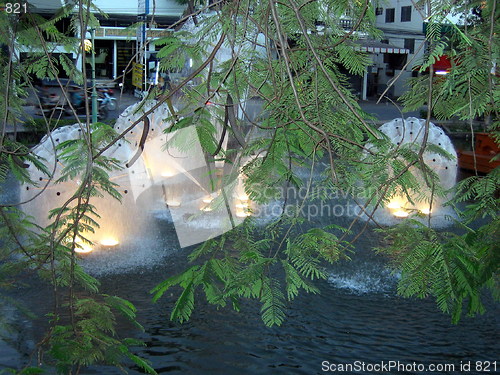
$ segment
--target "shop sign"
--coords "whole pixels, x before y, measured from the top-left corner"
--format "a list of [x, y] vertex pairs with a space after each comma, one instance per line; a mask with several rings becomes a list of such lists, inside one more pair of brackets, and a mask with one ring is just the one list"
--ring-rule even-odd
[[142, 89], [143, 80], [144, 76], [143, 75], [144, 69], [144, 65], [139, 63], [133, 63], [132, 76], [132, 84], [140, 89]]

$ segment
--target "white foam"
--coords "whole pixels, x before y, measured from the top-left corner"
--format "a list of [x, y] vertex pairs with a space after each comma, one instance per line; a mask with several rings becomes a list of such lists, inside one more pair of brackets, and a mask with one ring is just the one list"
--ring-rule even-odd
[[134, 270], [134, 272], [141, 271], [146, 271], [153, 268], [168, 256], [179, 250], [174, 246], [167, 246], [164, 240], [159, 237], [144, 236], [135, 240], [129, 239], [126, 243], [120, 244], [113, 248], [97, 248], [89, 254], [80, 255], [81, 259], [80, 264], [89, 274], [96, 276], [100, 276], [126, 273]]
[[394, 289], [398, 276], [392, 273], [387, 269], [382, 268], [378, 272], [373, 270], [352, 271], [352, 269], [349, 274], [341, 273], [331, 273], [328, 278], [328, 282], [336, 288], [346, 290], [354, 294], [383, 293], [387, 293]]

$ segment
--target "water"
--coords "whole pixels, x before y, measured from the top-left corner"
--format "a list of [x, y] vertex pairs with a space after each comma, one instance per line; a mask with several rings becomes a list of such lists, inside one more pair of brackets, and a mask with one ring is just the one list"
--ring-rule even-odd
[[[459, 325], [452, 325], [448, 316], [439, 312], [432, 300], [411, 300], [398, 297], [395, 291], [398, 275], [386, 270], [384, 259], [371, 253], [369, 249], [377, 240], [376, 235], [364, 236], [357, 246], [351, 262], [346, 261], [328, 268], [330, 276], [327, 281], [317, 282], [321, 295], [302, 295], [288, 304], [287, 319], [282, 327], [266, 328], [260, 320], [259, 304], [249, 301], [243, 302], [241, 313], [227, 309], [218, 310], [199, 299], [191, 320], [185, 324], [172, 323], [168, 318], [176, 296], [169, 293], [156, 304], [152, 303], [148, 291], [161, 281], [183, 268], [187, 251], [176, 250], [176, 240], [169, 220], [157, 220], [155, 235], [137, 251], [145, 258], [148, 253], [156, 256], [154, 264], [136, 262], [131, 267], [119, 267], [112, 272], [101, 272], [102, 292], [122, 296], [132, 301], [138, 307], [138, 319], [146, 331], [141, 333], [122, 322], [119, 332], [125, 336], [142, 338], [147, 346], [138, 348], [134, 351], [151, 361], [154, 368], [161, 374], [322, 374], [322, 361], [333, 363], [353, 363], [360, 360], [370, 364], [392, 361], [404, 363], [450, 363], [458, 367], [462, 361], [499, 360], [500, 348], [498, 333], [500, 325], [498, 304], [489, 303], [489, 313], [475, 319], [463, 318]], [[32, 322], [11, 312], [16, 330], [12, 335], [13, 342], [0, 344], [0, 366], [18, 367], [27, 361], [28, 354], [43, 333], [43, 317]], [[41, 316], [50, 309], [50, 292], [39, 288], [32, 279], [27, 286], [16, 294]], [[82, 374], [122, 374], [118, 369], [105, 366], [94, 366], [85, 370]], [[133, 364], [127, 368], [130, 374], [142, 373]], [[449, 374], [458, 372], [443, 371], [436, 373]], [[415, 373], [391, 371], [391, 373]], [[126, 253], [124, 258], [134, 256]]]
[[[225, 308], [219, 311], [201, 302], [189, 323], [182, 325], [168, 321], [168, 314], [174, 302], [174, 297], [168, 297], [156, 305], [151, 305], [145, 291], [168, 274], [175, 264], [161, 266], [151, 272], [146, 280], [141, 273], [109, 277], [104, 284], [107, 292], [122, 293], [126, 290], [128, 295], [139, 308], [141, 321], [147, 329], [141, 337], [148, 345], [139, 352], [151, 361], [159, 373], [182, 374], [321, 374], [321, 362], [326, 361], [333, 363], [352, 363], [357, 360], [372, 363], [391, 360], [406, 363], [452, 363], [458, 366], [462, 360], [497, 360], [500, 347], [496, 336], [499, 326], [498, 307], [479, 319], [464, 319], [457, 327], [451, 324], [448, 317], [438, 312], [432, 300], [408, 300], [395, 296], [394, 289], [397, 276], [390, 276], [383, 268], [378, 274], [371, 263], [363, 261], [350, 266], [358, 269], [351, 277], [345, 276], [339, 284], [336, 270], [332, 268], [332, 276], [328, 282], [319, 283], [321, 296], [303, 295], [289, 305], [286, 322], [279, 328], [265, 328], [260, 320], [258, 305], [251, 302], [244, 303], [241, 314]], [[103, 368], [94, 368], [92, 373], [102, 373]], [[107, 368], [105, 373], [119, 373]]]
[[[282, 327], [266, 328], [260, 318], [260, 305], [252, 301], [243, 301], [241, 313], [237, 313], [227, 308], [218, 310], [204, 302], [202, 297], [196, 301], [197, 306], [191, 320], [185, 324], [170, 322], [168, 318], [178, 293], [168, 294], [154, 305], [148, 292], [160, 282], [181, 270], [186, 264], [185, 257], [189, 250], [180, 250], [171, 218], [167, 211], [160, 209], [151, 213], [151, 222], [140, 236], [105, 255], [92, 253], [82, 261], [83, 266], [102, 282], [101, 292], [121, 296], [133, 302], [138, 307], [138, 320], [146, 328], [144, 333], [139, 332], [126, 323], [120, 322], [119, 332], [126, 337], [138, 337], [147, 344], [133, 351], [150, 361], [159, 374], [322, 374], [322, 363], [349, 364], [359, 361], [370, 364], [392, 361], [408, 364], [415, 362], [420, 364], [453, 364], [456, 371], [439, 371], [432, 374], [457, 374], [460, 364], [469, 361], [500, 361], [500, 344], [498, 338], [500, 323], [499, 305], [489, 301], [486, 315], [473, 319], [464, 317], [459, 325], [452, 325], [449, 317], [438, 311], [433, 300], [404, 299], [396, 295], [398, 276], [385, 267], [386, 261], [369, 250], [379, 243], [376, 235], [369, 232], [357, 242], [351, 263], [346, 261], [328, 267], [329, 279], [315, 283], [321, 291], [320, 295], [302, 295], [288, 304], [287, 319]], [[11, 323], [13, 331], [5, 333], [6, 339], [0, 342], [0, 369], [7, 367], [19, 368], [28, 362], [35, 345], [43, 335], [46, 324], [44, 314], [50, 311], [51, 291], [33, 278], [26, 278], [26, 286], [15, 291], [11, 296], [24, 303], [39, 316], [33, 321], [12, 308], [0, 307], [2, 317]], [[94, 366], [84, 370], [81, 374], [123, 374], [119, 369], [105, 366]], [[331, 222], [345, 226], [350, 217], [327, 218], [321, 217], [314, 224], [327, 224]], [[15, 184], [6, 188], [2, 200], [11, 202], [16, 199]], [[141, 374], [133, 363], [125, 367], [130, 374]], [[390, 371], [395, 374], [421, 374], [426, 372]], [[375, 372], [359, 371], [355, 374], [367, 374]], [[355, 231], [365, 224], [360, 222]]]

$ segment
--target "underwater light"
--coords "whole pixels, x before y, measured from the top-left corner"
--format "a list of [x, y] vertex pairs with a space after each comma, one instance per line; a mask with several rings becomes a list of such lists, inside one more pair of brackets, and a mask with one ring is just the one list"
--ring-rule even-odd
[[403, 210], [401, 210], [394, 212], [393, 215], [398, 218], [407, 218], [409, 215], [409, 213]]
[[400, 203], [399, 203], [395, 201], [392, 201], [388, 203], [386, 207], [390, 209], [397, 209], [401, 208], [401, 207]]
[[170, 207], [177, 207], [181, 206], [181, 202], [180, 201], [170, 200], [172, 201], [168, 200], [165, 203]]
[[214, 198], [211, 196], [207, 196], [203, 198], [202, 201], [203, 203], [207, 203], [207, 204], [212, 202]]
[[174, 173], [170, 171], [164, 171], [159, 174], [163, 177], [173, 177], [174, 175]]
[[93, 247], [91, 245], [82, 243], [78, 243], [76, 247], [75, 245], [74, 251], [77, 253], [84, 254], [89, 253], [93, 251]]
[[74, 243], [75, 241], [75, 245], [74, 250], [76, 253], [84, 254], [89, 253], [93, 251], [93, 249], [92, 245], [84, 242], [83, 241], [80, 237], [76, 237]]
[[220, 196], [221, 192], [221, 190], [219, 190], [215, 192], [210, 193], [212, 194], [207, 195], [202, 198], [202, 202], [208, 204], [212, 202], [213, 202], [213, 200]]
[[250, 216], [251, 214], [250, 212], [242, 211], [237, 211], [236, 214], [236, 216], [242, 218]]
[[105, 247], [113, 247], [118, 245], [119, 243], [119, 241], [113, 238], [105, 238], [100, 241], [100, 244]]

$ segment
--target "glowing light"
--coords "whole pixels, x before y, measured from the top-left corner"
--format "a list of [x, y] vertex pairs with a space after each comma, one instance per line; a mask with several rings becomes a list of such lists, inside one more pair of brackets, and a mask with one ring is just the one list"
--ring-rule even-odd
[[398, 218], [407, 218], [409, 215], [409, 213], [403, 210], [401, 210], [394, 212], [393, 215]]
[[248, 195], [244, 193], [245, 194], [241, 194], [238, 198], [240, 201], [245, 202], [243, 201], [248, 201], [249, 199]]
[[76, 245], [74, 249], [75, 252], [78, 253], [83, 253], [83, 254], [92, 252], [93, 251], [93, 247], [91, 245], [83, 243], [77, 243], [75, 240]]
[[248, 208], [249, 206], [249, 204], [247, 203], [242, 203], [234, 205], [237, 207], [235, 208], [242, 208], [240, 209]]
[[399, 202], [395, 201], [392, 201], [388, 203], [386, 207], [390, 209], [397, 209], [401, 208], [401, 204]]
[[433, 211], [429, 208], [424, 208], [420, 210], [421, 213], [427, 215], [428, 215]]
[[209, 196], [207, 196], [203, 198], [202, 201], [203, 203], [207, 203], [207, 204], [212, 202], [214, 198], [215, 197]]
[[172, 201], [168, 200], [167, 199], [166, 204], [170, 207], [177, 207], [181, 206], [181, 202], [180, 201], [170, 200]]
[[113, 247], [118, 245], [119, 243], [119, 241], [113, 238], [104, 238], [106, 239], [102, 239], [100, 242], [101, 245], [107, 247]]
[[163, 171], [162, 173], [161, 171], [161, 176], [164, 177], [170, 177], [174, 176], [174, 173], [170, 171]]
[[446, 75], [450, 72], [446, 71], [436, 71], [435, 74], [438, 75]]
[[76, 237], [75, 240], [75, 246], [74, 251], [77, 253], [83, 254], [92, 252], [93, 250], [93, 248], [91, 244], [85, 243], [83, 241], [80, 237]]
[[212, 210], [213, 209], [209, 206], [204, 206], [206, 207], [203, 207], [199, 210], [206, 212], [211, 212]]
[[236, 213], [236, 216], [242, 218], [247, 217], [251, 215], [251, 213], [247, 211], [242, 211], [238, 210]]
[[202, 198], [202, 202], [208, 204], [210, 203], [220, 195], [221, 191], [219, 190], [215, 192], [214, 192], [209, 195], [206, 196]]

